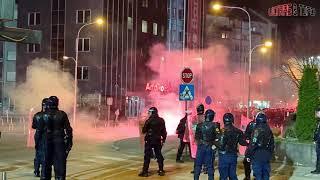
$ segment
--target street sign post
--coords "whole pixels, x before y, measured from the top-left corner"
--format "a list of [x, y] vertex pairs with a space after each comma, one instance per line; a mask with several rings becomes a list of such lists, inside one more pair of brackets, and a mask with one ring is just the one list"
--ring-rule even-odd
[[181, 76], [181, 78], [183, 82], [187, 84], [192, 82], [193, 78], [193, 73], [191, 69], [190, 68], [186, 68], [182, 71]]
[[193, 101], [194, 99], [194, 85], [192, 84], [181, 84], [179, 88], [179, 100], [182, 101]]

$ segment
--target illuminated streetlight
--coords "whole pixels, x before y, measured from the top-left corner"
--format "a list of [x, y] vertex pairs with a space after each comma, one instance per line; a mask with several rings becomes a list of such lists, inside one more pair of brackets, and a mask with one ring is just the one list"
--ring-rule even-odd
[[269, 48], [273, 46], [273, 45], [272, 41], [266, 41], [264, 44], [265, 47], [269, 47]]
[[249, 29], [248, 27], [249, 39], [249, 54], [248, 77], [248, 91], [247, 108], [247, 118], [250, 118], [250, 114], [249, 110], [251, 98], [250, 95], [251, 92], [250, 87], [251, 74], [252, 56], [252, 34], [251, 21], [251, 17], [249, 13], [246, 9], [240, 7], [224, 6], [218, 3], [214, 3], [213, 7], [212, 5], [213, 10], [217, 11], [221, 9], [221, 8], [234, 9], [241, 10], [246, 13], [246, 14], [248, 17], [248, 23]]
[[105, 24], [104, 23], [104, 20], [102, 18], [98, 18], [96, 21], [96, 24], [101, 25]]
[[102, 18], [98, 18], [96, 21], [85, 24], [79, 28], [76, 39], [75, 47], [76, 57], [74, 58], [76, 59], [65, 56], [64, 55], [63, 59], [73, 59], [75, 62], [75, 81], [74, 96], [74, 101], [73, 118], [73, 126], [75, 126], [76, 116], [77, 97], [77, 74], [78, 60], [79, 48], [78, 50], [79, 43], [79, 39], [81, 30], [85, 27], [91, 25], [96, 24], [100, 26], [104, 24], [104, 20]]
[[267, 52], [267, 48], [265, 47], [261, 47], [260, 50], [260, 52], [264, 54], [265, 53]]
[[220, 10], [222, 8], [221, 4], [217, 3], [216, 3], [212, 6], [213, 10], [219, 11], [217, 10]]

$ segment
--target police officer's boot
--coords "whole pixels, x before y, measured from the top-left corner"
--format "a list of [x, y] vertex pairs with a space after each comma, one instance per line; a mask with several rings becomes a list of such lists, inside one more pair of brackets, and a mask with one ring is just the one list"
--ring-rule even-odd
[[40, 166], [38, 161], [35, 157], [34, 162], [34, 176], [36, 177], [40, 177], [40, 175], [39, 166]]
[[165, 174], [163, 162], [158, 162], [159, 169], [158, 172], [159, 177], [160, 176], [164, 176]]
[[149, 172], [143, 171], [139, 173], [138, 176], [143, 177], [148, 177], [149, 176], [148, 173]]
[[313, 171], [310, 172], [313, 174], [320, 174], [320, 161], [319, 163], [320, 160], [318, 160], [316, 164], [316, 169]]

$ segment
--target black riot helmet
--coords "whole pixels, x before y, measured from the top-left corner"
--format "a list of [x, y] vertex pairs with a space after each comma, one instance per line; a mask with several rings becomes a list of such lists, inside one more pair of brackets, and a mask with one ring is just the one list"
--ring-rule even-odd
[[50, 104], [52, 104], [51, 108], [58, 108], [59, 104], [59, 100], [57, 96], [51, 96], [49, 97], [50, 101], [52, 101], [52, 103]]
[[211, 109], [208, 109], [205, 113], [205, 121], [210, 122], [212, 122], [215, 116], [215, 112]]
[[203, 104], [199, 104], [197, 107], [197, 114], [200, 115], [204, 114], [204, 105]]
[[257, 124], [260, 124], [267, 123], [267, 119], [266, 115], [262, 112], [261, 112], [257, 114], [255, 120]]
[[150, 107], [148, 111], [150, 115], [158, 115], [158, 109], [156, 107], [151, 107], [151, 109]]
[[48, 109], [49, 106], [48, 105], [49, 98], [44, 98], [42, 101], [42, 106], [41, 104], [42, 110], [42, 111], [46, 111], [44, 110]]
[[223, 121], [225, 125], [230, 125], [234, 123], [234, 118], [233, 114], [229, 113], [225, 113], [223, 117]]

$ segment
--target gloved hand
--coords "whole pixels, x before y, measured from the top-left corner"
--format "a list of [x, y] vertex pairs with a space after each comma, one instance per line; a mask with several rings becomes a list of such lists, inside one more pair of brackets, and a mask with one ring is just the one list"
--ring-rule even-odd
[[218, 148], [214, 145], [212, 145], [212, 150], [216, 150]]
[[251, 162], [251, 159], [250, 158], [246, 158], [246, 160], [247, 162]]
[[66, 152], [67, 154], [71, 151], [73, 144], [72, 140], [68, 140], [66, 144]]

